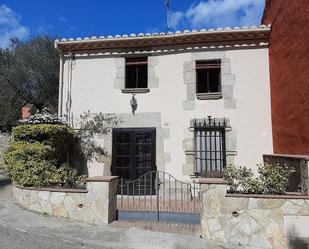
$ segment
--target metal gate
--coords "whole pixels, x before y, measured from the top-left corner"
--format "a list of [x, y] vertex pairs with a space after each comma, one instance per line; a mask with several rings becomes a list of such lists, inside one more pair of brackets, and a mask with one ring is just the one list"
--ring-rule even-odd
[[118, 187], [117, 206], [118, 220], [146, 220], [161, 221], [181, 223], [200, 224], [200, 211], [199, 186], [193, 179], [192, 183], [186, 183], [178, 180], [168, 173], [160, 171], [151, 171], [132, 181], [125, 181], [121, 178]]

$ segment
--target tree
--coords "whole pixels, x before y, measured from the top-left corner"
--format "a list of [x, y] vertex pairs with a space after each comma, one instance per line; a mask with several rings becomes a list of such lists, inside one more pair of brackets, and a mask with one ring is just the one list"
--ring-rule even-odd
[[20, 114], [19, 111], [20, 108], [23, 103], [20, 97], [16, 93], [9, 85], [7, 81], [6, 81], [4, 77], [4, 73], [6, 70], [6, 64], [10, 60], [11, 56], [11, 52], [8, 50], [0, 49], [0, 90], [1, 88], [0, 95], [0, 131], [6, 131], [10, 130], [12, 126], [16, 125]]
[[6, 91], [1, 90], [0, 99], [0, 105], [4, 103], [8, 107], [0, 109], [1, 118], [0, 123], [6, 123], [10, 120], [16, 120], [16, 113], [18, 113], [22, 104], [30, 103], [34, 105], [38, 110], [42, 110], [45, 106], [47, 108], [52, 112], [56, 112], [57, 108], [58, 98], [59, 66], [59, 57], [57, 52], [54, 48], [53, 41], [54, 39], [49, 36], [40, 37], [38, 36], [24, 42], [17, 39], [12, 39], [9, 49], [1, 49], [0, 54], [0, 88]]

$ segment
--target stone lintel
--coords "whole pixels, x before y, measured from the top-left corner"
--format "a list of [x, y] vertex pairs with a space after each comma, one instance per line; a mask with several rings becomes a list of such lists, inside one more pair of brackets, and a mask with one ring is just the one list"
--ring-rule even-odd
[[110, 182], [119, 178], [118, 176], [92, 176], [94, 177], [90, 177], [86, 179], [86, 182]]

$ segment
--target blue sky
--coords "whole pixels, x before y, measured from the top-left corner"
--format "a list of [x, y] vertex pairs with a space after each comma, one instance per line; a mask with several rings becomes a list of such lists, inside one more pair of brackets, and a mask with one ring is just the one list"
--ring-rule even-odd
[[[122, 34], [126, 33], [153, 32], [166, 31], [166, 17], [165, 0], [55, 0], [51, 1], [43, 0], [2, 0], [0, 3], [0, 47], [7, 47], [10, 38], [15, 37], [25, 40], [35, 35], [50, 34], [54, 36], [67, 38], [74, 37], [79, 37]], [[265, 0], [171, 0], [171, 22], [172, 30], [211, 28], [241, 26], [259, 25], [263, 10]]]

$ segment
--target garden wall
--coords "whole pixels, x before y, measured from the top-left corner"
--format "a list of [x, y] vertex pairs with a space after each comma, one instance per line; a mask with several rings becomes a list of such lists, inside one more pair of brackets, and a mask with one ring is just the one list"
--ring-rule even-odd
[[80, 189], [53, 189], [46, 188], [44, 189], [18, 187], [15, 183], [13, 186], [13, 192], [15, 201], [24, 208], [34, 211], [58, 217], [70, 218], [79, 221], [96, 224], [104, 223], [107, 224], [116, 219], [116, 211], [117, 201], [116, 197], [117, 185], [117, 177], [108, 177], [92, 177], [87, 179], [87, 189], [84, 190]]
[[281, 195], [282, 196], [271, 195], [255, 195], [227, 194], [227, 187], [222, 180], [216, 180], [209, 181], [200, 179], [201, 188], [202, 210], [201, 216], [202, 234], [205, 239], [230, 243], [239, 243], [245, 246], [254, 246], [264, 248], [284, 249], [289, 248], [295, 248], [300, 249], [308, 247], [294, 247], [290, 245], [296, 241], [301, 241], [305, 239], [309, 239], [309, 196]]

